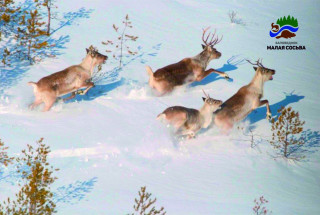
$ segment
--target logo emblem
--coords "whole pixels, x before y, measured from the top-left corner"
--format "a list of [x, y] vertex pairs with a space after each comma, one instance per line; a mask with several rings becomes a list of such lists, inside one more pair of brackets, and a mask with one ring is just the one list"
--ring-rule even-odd
[[269, 33], [270, 35], [270, 37], [275, 37], [276, 39], [283, 38], [288, 39], [296, 36], [295, 32], [297, 32], [299, 28], [298, 25], [298, 20], [292, 16], [292, 18], [289, 14], [288, 17], [282, 17], [277, 20], [276, 24], [272, 23], [271, 25], [271, 29]]

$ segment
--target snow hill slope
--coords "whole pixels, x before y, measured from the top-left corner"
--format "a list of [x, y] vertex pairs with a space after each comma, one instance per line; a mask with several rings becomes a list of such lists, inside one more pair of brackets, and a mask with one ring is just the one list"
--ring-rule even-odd
[[[88, 19], [82, 20], [79, 25], [64, 29], [58, 34], [71, 36], [63, 55], [32, 67], [15, 83], [3, 92], [0, 103], [0, 137], [10, 148], [10, 153], [18, 153], [27, 145], [43, 136], [52, 149], [50, 162], [60, 169], [55, 187], [57, 194], [58, 214], [125, 214], [130, 212], [139, 188], [143, 185], [158, 198], [157, 205], [165, 207], [167, 214], [251, 214], [254, 199], [263, 195], [270, 201], [267, 206], [274, 214], [289, 215], [320, 215], [320, 172], [319, 131], [320, 126], [319, 105], [320, 79], [319, 53], [320, 43], [317, 37], [320, 33], [319, 1], [234, 1], [174, 0], [154, 1], [96, 0], [92, 1], [70, 0], [58, 2], [58, 9], [66, 11], [82, 7], [94, 10]], [[254, 73], [251, 65], [244, 63], [243, 59], [255, 60], [260, 57], [264, 59], [264, 65], [276, 70], [275, 80], [266, 83], [264, 97], [269, 100], [273, 114], [282, 106], [292, 106], [306, 122], [306, 130], [315, 131], [311, 148], [306, 152], [307, 159], [298, 163], [272, 158], [274, 151], [265, 140], [253, 150], [237, 128], [228, 136], [221, 135], [214, 127], [202, 133], [194, 140], [174, 139], [167, 128], [155, 120], [156, 116], [168, 106], [177, 105], [198, 108], [202, 106], [202, 89], [206, 90], [213, 98], [225, 100], [250, 81]], [[33, 99], [32, 89], [25, 84], [29, 81], [36, 81], [42, 77], [79, 62], [84, 57], [85, 49], [92, 44], [104, 51], [101, 41], [112, 37], [112, 24], [120, 22], [127, 13], [133, 21], [135, 35], [139, 36], [138, 43], [146, 53], [143, 57], [134, 60], [115, 78], [100, 81], [86, 96], [79, 96], [67, 103], [58, 102], [50, 112], [31, 111], [26, 107]], [[212, 61], [209, 66], [227, 72], [233, 80], [229, 82], [214, 75], [201, 83], [178, 89], [171, 95], [163, 97], [154, 97], [147, 84], [148, 79], [144, 64], [150, 65], [154, 70], [200, 52], [202, 28], [212, 25], [223, 38], [217, 49], [223, 53], [220, 59]], [[276, 39], [269, 37], [270, 25], [280, 17], [290, 14], [298, 18], [300, 28], [293, 40], [306, 46], [306, 51], [267, 51], [267, 45], [274, 45]], [[261, 107], [239, 125], [245, 127], [254, 126], [256, 132], [270, 138], [270, 124], [265, 118], [265, 107]], [[15, 177], [0, 181], [0, 201], [13, 194]], [[228, 17], [229, 10], [235, 10], [247, 25], [231, 24]], [[64, 187], [80, 187], [80, 194]], [[107, 63], [102, 70], [111, 70], [115, 65]]]

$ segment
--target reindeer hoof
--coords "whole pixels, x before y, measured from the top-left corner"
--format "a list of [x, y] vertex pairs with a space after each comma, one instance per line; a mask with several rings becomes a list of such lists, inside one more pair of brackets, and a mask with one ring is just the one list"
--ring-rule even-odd
[[226, 80], [229, 80], [230, 78], [226, 73], [224, 77]]
[[266, 119], [270, 121], [272, 117], [272, 114], [269, 112], [268, 111], [266, 118]]
[[77, 94], [81, 95], [85, 95], [84, 90], [79, 90], [78, 89]]
[[195, 137], [195, 133], [192, 133], [188, 135], [188, 139], [194, 139]]

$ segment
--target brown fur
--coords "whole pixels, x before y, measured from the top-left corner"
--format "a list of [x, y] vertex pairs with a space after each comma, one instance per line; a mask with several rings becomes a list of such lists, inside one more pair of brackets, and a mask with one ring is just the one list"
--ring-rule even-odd
[[235, 94], [225, 102], [222, 104], [221, 109], [217, 111], [215, 116], [214, 123], [224, 131], [229, 131], [233, 127], [234, 123], [238, 122], [242, 120], [250, 113], [255, 109], [265, 104], [266, 104], [267, 108], [267, 118], [270, 118], [271, 116], [268, 100], [260, 100], [263, 96], [263, 86], [265, 82], [272, 79], [272, 75], [275, 75], [275, 70], [269, 69], [262, 67], [256, 68], [255, 66], [254, 68], [256, 71], [255, 75], [252, 81], [247, 85], [240, 88], [236, 94]]
[[146, 67], [149, 77], [149, 83], [150, 87], [154, 89], [161, 95], [171, 92], [175, 87], [180, 86], [184, 84], [189, 83], [196, 81], [200, 81], [211, 73], [215, 73], [226, 78], [229, 78], [227, 74], [223, 72], [217, 71], [213, 69], [206, 70], [207, 66], [211, 60], [221, 58], [221, 53], [217, 51], [214, 47], [210, 46], [204, 46], [202, 52], [196, 56], [191, 58], [186, 58], [182, 60], [177, 63], [169, 65], [159, 69], [153, 73], [151, 68], [148, 66]]
[[52, 106], [58, 97], [62, 96], [69, 93], [73, 94], [69, 97], [64, 100], [67, 100], [76, 96], [75, 91], [82, 88], [86, 88], [83, 93], [84, 94], [91, 88], [95, 85], [90, 81], [94, 68], [98, 65], [104, 63], [107, 57], [95, 51], [93, 57], [93, 52], [87, 51], [87, 55], [81, 64], [72, 66], [65, 69], [59, 72], [54, 73], [39, 80], [37, 83], [33, 82], [29, 82], [28, 84], [34, 87], [35, 100], [30, 106], [31, 110], [42, 103], [46, 103], [43, 111], [48, 111]]
[[199, 110], [184, 107], [180, 106], [176, 106], [170, 107], [158, 115], [157, 119], [164, 119], [168, 123], [174, 127], [176, 134], [182, 135], [186, 135], [190, 138], [194, 137], [197, 132], [202, 128], [207, 128], [210, 124], [212, 120], [212, 113], [218, 109], [223, 102], [219, 100], [215, 100], [211, 98], [204, 98], [204, 103], [203, 107]]

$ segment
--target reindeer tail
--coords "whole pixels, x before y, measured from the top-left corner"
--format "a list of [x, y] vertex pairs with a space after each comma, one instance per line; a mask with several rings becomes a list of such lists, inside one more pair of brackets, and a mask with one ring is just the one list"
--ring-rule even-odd
[[146, 69], [148, 74], [150, 78], [153, 77], [153, 72], [150, 66], [146, 66]]
[[155, 119], [160, 120], [164, 119], [165, 115], [165, 113], [160, 113], [157, 117], [157, 118]]
[[37, 87], [37, 83], [35, 82], [28, 82], [28, 85], [35, 87], [33, 88]]
[[152, 89], [153, 87], [153, 83], [154, 77], [153, 72], [150, 66], [146, 66], [146, 68], [149, 78], [149, 84]]

